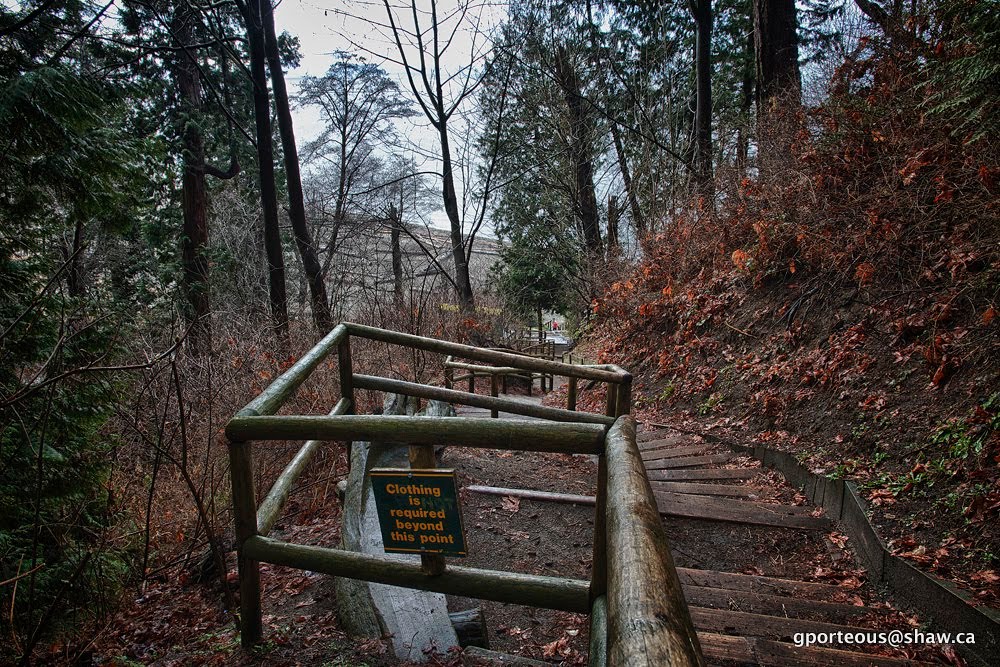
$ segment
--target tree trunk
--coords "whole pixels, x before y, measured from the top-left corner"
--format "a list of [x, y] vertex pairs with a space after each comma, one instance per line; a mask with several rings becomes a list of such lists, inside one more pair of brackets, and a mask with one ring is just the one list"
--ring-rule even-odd
[[775, 97], [780, 97], [794, 107], [798, 104], [801, 86], [798, 59], [798, 44], [796, 7], [794, 0], [753, 0], [755, 61], [757, 84], [757, 105], [759, 118], [769, 111]]
[[[446, 121], [442, 121], [439, 125], [439, 132], [442, 154], [443, 197], [446, 211], [449, 219], [453, 261], [455, 266], [455, 273], [454, 277], [460, 306], [464, 312], [474, 312], [474, 296], [471, 283], [468, 263], [466, 257], [454, 180], [453, 169]], [[439, 118], [445, 118], [444, 109], [439, 109]]]
[[786, 167], [798, 127], [796, 112], [800, 103], [800, 74], [798, 64], [797, 18], [794, 0], [753, 0], [754, 18], [757, 121], [758, 169], [763, 176], [780, 177]]
[[610, 196], [608, 200], [607, 211], [608, 220], [607, 227], [608, 260], [614, 259], [620, 254], [619, 237], [619, 230], [620, 210], [618, 206], [616, 197]]
[[696, 71], [695, 151], [694, 162], [699, 192], [710, 207], [714, 199], [712, 141], [712, 74], [711, 47], [713, 27], [713, 18], [711, 0], [691, 0], [691, 11], [696, 24], [696, 51], [695, 55]]
[[404, 302], [403, 295], [403, 278], [402, 255], [400, 240], [402, 225], [402, 211], [394, 206], [396, 205], [390, 205], [389, 212], [389, 217], [391, 228], [391, 248], [393, 277], [394, 297], [397, 308], [401, 308]]
[[741, 122], [738, 129], [737, 144], [737, 167], [741, 176], [745, 176], [749, 153], [749, 138], [752, 108], [754, 103], [756, 49], [755, 44], [755, 30], [748, 33], [746, 46], [748, 58], [744, 64], [740, 95]]
[[68, 291], [71, 297], [76, 298], [84, 296], [85, 292], [84, 267], [82, 253], [83, 243], [84, 223], [83, 219], [79, 219], [75, 222], [72, 246], [64, 251], [64, 256], [68, 264], [66, 275]]
[[590, 258], [598, 260], [603, 257], [603, 245], [601, 237], [598, 208], [594, 184], [592, 154], [591, 133], [584, 100], [581, 93], [581, 83], [564, 47], [559, 46], [556, 53], [556, 73], [568, 108], [571, 131], [570, 148], [575, 167], [576, 197], [576, 206], [582, 229], [587, 252]]
[[[198, 116], [202, 107], [202, 90], [198, 67], [188, 52], [175, 55], [172, 71], [179, 94], [179, 114], [183, 121], [181, 133], [183, 163], [182, 192], [183, 237], [181, 242], [184, 291], [189, 304], [190, 329], [186, 344], [191, 354], [198, 355], [210, 352], [211, 338], [210, 267], [205, 253], [208, 243], [207, 188], [205, 172], [205, 145]], [[187, 5], [180, 5], [173, 18], [172, 29], [178, 44], [187, 45], [193, 42], [195, 16]]]
[[611, 130], [616, 152], [617, 159], [620, 169], [634, 227], [639, 241], [643, 242], [647, 233], [646, 221], [642, 214], [634, 188], [630, 170], [619, 130], [616, 123], [611, 123]]
[[289, 215], [297, 246], [309, 286], [313, 319], [320, 334], [324, 335], [333, 327], [333, 323], [322, 270], [314, 243], [307, 225], [299, 163], [286, 85], [281, 65], [272, 9], [269, 0], [261, 0], [267, 62], [270, 71], [282, 147], [289, 201]]
[[265, 39], [263, 23], [262, 3], [269, 0], [251, 0], [247, 5], [249, 13], [245, 16], [250, 56], [250, 66], [253, 91], [260, 191], [264, 224], [264, 242], [268, 265], [270, 310], [276, 334], [282, 347], [287, 347], [289, 332], [285, 271], [278, 216], [269, 100], [265, 62]]

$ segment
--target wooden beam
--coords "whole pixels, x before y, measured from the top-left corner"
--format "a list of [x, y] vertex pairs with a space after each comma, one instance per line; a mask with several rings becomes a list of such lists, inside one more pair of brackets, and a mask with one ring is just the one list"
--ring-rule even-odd
[[741, 480], [753, 478], [762, 470], [758, 468], [743, 468], [737, 469], [716, 468], [712, 469], [686, 469], [664, 470], [648, 470], [648, 478], [652, 481], [693, 481], [716, 480]]
[[797, 618], [820, 618], [826, 620], [844, 620], [862, 617], [879, 616], [883, 617], [896, 613], [892, 610], [826, 601], [812, 600], [780, 595], [773, 595], [762, 592], [736, 591], [717, 588], [694, 586], [683, 586], [685, 597], [691, 607], [698, 607]]
[[422, 417], [367, 415], [333, 416], [291, 416], [235, 417], [226, 426], [227, 437], [234, 441], [257, 440], [353, 440], [407, 442], [413, 444], [445, 444], [471, 447], [543, 452], [599, 454], [603, 450], [605, 427], [597, 424], [540, 422], [511, 419], [482, 420], [471, 418]]
[[851, 590], [839, 586], [815, 582], [810, 582], [758, 575], [753, 575], [686, 568], [677, 568], [682, 585], [715, 588], [736, 591], [754, 592], [820, 600], [831, 600]]
[[356, 413], [356, 399], [354, 394], [353, 377], [353, 362], [349, 336], [344, 336], [338, 345], [338, 370], [341, 396], [349, 401], [349, 412]]
[[[305, 442], [292, 460], [285, 468], [275, 481], [267, 495], [258, 508], [257, 513], [258, 534], [265, 536], [269, 534], [277, 520], [290, 494], [296, 480], [306, 467], [315, 453], [325, 441], [319, 440], [310, 440]], [[352, 405], [347, 398], [341, 398], [329, 414], [333, 416], [346, 414]]]
[[512, 496], [532, 500], [554, 502], [592, 506], [596, 505], [596, 497], [583, 495], [558, 493], [524, 489], [518, 489], [477, 485], [471, 485], [464, 488], [472, 492], [490, 495], [503, 496]]
[[304, 381], [348, 334], [348, 329], [345, 324], [340, 324], [289, 368], [277, 378], [259, 395], [238, 412], [237, 416], [258, 416], [275, 414]]
[[658, 491], [675, 493], [746, 498], [759, 495], [761, 490], [751, 486], [741, 485], [719, 484], [684, 482], [674, 482], [650, 481], [655, 494]]
[[645, 459], [645, 465], [648, 470], [659, 470], [685, 468], [709, 465], [713, 465], [727, 462], [736, 456], [734, 453], [722, 453], [711, 455], [674, 458]]
[[660, 513], [669, 516], [740, 523], [776, 527], [815, 530], [828, 530], [834, 526], [829, 518], [810, 516], [808, 508], [776, 504], [760, 503], [704, 496], [661, 492], [653, 491]]
[[[498, 399], [499, 389], [498, 375], [494, 374], [490, 376], [491, 382], [491, 397], [494, 399]], [[491, 409], [491, 418], [496, 419], [499, 417], [499, 410], [495, 405]]]
[[507, 367], [493, 366], [477, 365], [453, 361], [445, 361], [443, 367], [469, 371], [476, 374], [485, 375], [510, 375], [529, 374], [526, 370], [514, 367]]
[[817, 647], [797, 647], [793, 644], [757, 638], [737, 637], [714, 633], [700, 632], [699, 639], [706, 656], [721, 664], [751, 664], [766, 667], [915, 667], [929, 663], [914, 662], [908, 659], [900, 659], [836, 649]]
[[608, 434], [606, 449], [608, 484], [607, 504], [608, 568], [609, 665], [613, 667], [693, 666], [703, 664], [701, 652], [664, 531], [635, 441], [635, 421], [630, 415], [619, 418]]
[[424, 337], [352, 323], [346, 323], [350, 334], [369, 339], [469, 359], [502, 365], [506, 365], [522, 369], [610, 382], [620, 382], [621, 373], [591, 366], [576, 366], [550, 360], [540, 359]]
[[714, 446], [706, 443], [697, 445], [677, 447], [678, 446], [656, 449], [644, 449], [640, 447], [641, 455], [644, 460], [651, 460], [675, 458], [705, 454], [713, 450]]
[[258, 536], [248, 539], [244, 546], [245, 553], [256, 560], [336, 576], [454, 595], [577, 613], [588, 613], [588, 583], [580, 580], [454, 566], [450, 566], [441, 575], [431, 576], [422, 573], [420, 563], [401, 561], [389, 557], [335, 549], [293, 544]]
[[790, 637], [799, 632], [830, 633], [835, 634], [839, 632], [848, 633], [863, 632], [867, 629], [820, 621], [816, 621], [726, 610], [691, 607], [691, 613], [695, 626], [699, 631], [722, 632], [743, 636], [779, 638]]
[[368, 375], [354, 375], [355, 386], [359, 388], [407, 395], [478, 407], [510, 413], [536, 417], [547, 420], [562, 422], [577, 422], [610, 425], [614, 423], [613, 417], [591, 413], [578, 412], [542, 406], [507, 398], [485, 396], [433, 386]]

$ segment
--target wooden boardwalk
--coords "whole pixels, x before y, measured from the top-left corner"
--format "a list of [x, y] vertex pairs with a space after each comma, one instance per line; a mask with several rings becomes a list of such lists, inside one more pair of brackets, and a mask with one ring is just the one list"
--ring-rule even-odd
[[[726, 551], [725, 536], [738, 533], [747, 541], [776, 546], [777, 550], [750, 554], [749, 573], [697, 567], [678, 567], [678, 573], [708, 665], [886, 666], [924, 664], [910, 660], [879, 655], [880, 647], [852, 645], [796, 646], [793, 638], [799, 633], [827, 633], [906, 629], [906, 617], [883, 602], [863, 604], [852, 587], [785, 576], [774, 566], [793, 554], [779, 552], [786, 535], [788, 544], [807, 542], [819, 551], [814, 568], [821, 572], [827, 563], [851, 557], [826, 537], [837, 527], [818, 507], [787, 501], [795, 495], [785, 483], [764, 477], [761, 468], [750, 459], [685, 434], [662, 429], [639, 433], [640, 447], [650, 482], [678, 564], [700, 561], [699, 553], [708, 561], [727, 560], [724, 556], [707, 557], [704, 544], [691, 536], [715, 535], [720, 545], [713, 549]], [[489, 411], [461, 407], [461, 415], [489, 417]], [[540, 404], [541, 396], [515, 398]], [[746, 563], [746, 557], [732, 559]]]

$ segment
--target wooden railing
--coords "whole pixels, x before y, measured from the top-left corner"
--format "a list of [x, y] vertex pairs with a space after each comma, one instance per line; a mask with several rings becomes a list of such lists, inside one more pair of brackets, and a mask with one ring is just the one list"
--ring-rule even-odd
[[[591, 614], [590, 665], [697, 665], [703, 660], [635, 439], [635, 424], [630, 415], [631, 375], [615, 365], [570, 365], [549, 359], [475, 347], [354, 324], [341, 324], [244, 408], [227, 425], [240, 588], [241, 642], [248, 649], [262, 639], [260, 563], [265, 562], [338, 576], [474, 598]], [[346, 550], [300, 545], [269, 538], [294, 483], [324, 441], [382, 441], [597, 455], [598, 472], [592, 572], [590, 581], [443, 565], [431, 571], [424, 564]], [[604, 383], [608, 389], [605, 415], [533, 405], [505, 398], [353, 373], [350, 344], [351, 336], [492, 364], [481, 367], [522, 373], [543, 373]], [[355, 415], [355, 389], [369, 389], [469, 405], [540, 418], [548, 421]], [[279, 415], [275, 414], [320, 364], [336, 350], [341, 397], [326, 416]], [[253, 482], [253, 441], [306, 439], [258, 507]]]

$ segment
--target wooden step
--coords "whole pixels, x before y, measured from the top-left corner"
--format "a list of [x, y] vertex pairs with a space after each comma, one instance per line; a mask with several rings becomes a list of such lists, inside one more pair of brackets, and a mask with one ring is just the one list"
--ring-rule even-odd
[[682, 585], [716, 588], [732, 591], [742, 591], [774, 595], [791, 596], [821, 600], [835, 600], [838, 596], [849, 593], [853, 590], [836, 585], [817, 582], [812, 582], [760, 575], [752, 575], [691, 568], [676, 568]]
[[645, 462], [645, 467], [649, 470], [658, 470], [684, 468], [711, 465], [724, 463], [734, 458], [735, 454], [731, 453], [722, 453], [709, 455], [688, 457], [647, 460]]
[[672, 439], [679, 443], [683, 442], [688, 436], [677, 432], [663, 429], [658, 430], [639, 432], [636, 439], [638, 443], [643, 443], [655, 440]]
[[698, 445], [645, 450], [640, 453], [643, 460], [665, 459], [704, 454], [715, 450], [714, 446], [707, 444], [700, 444]]
[[668, 448], [679, 448], [696, 444], [700, 444], [704, 445], [707, 443], [702, 442], [695, 438], [689, 437], [684, 437], [672, 436], [669, 437], [643, 441], [637, 439], [637, 445], [640, 451]]
[[877, 616], [882, 617], [893, 614], [892, 610], [832, 602], [745, 591], [735, 591], [718, 588], [695, 586], [683, 586], [684, 595], [690, 606], [798, 618], [832, 620], [836, 621]]
[[700, 483], [651, 481], [651, 485], [654, 491], [692, 494], [699, 495], [720, 496], [739, 497], [746, 498], [758, 495], [762, 492], [755, 487], [743, 485], [711, 484]]
[[793, 644], [764, 639], [748, 637], [736, 637], [708, 632], [699, 632], [698, 637], [704, 656], [711, 661], [725, 661], [727, 665], [734, 661], [739, 664], [784, 667], [897, 667], [928, 664], [908, 660], [873, 655], [852, 651], [819, 647], [797, 647]]
[[719, 480], [741, 480], [753, 478], [758, 474], [759, 469], [744, 468], [740, 469], [719, 469], [663, 470], [648, 470], [647, 475], [650, 481], [690, 481]]
[[691, 617], [696, 630], [742, 636], [790, 639], [797, 633], [849, 633], [873, 631], [869, 628], [856, 627], [821, 621], [817, 621], [727, 610], [711, 609], [700, 607], [690, 607]]
[[808, 514], [810, 508], [735, 500], [703, 496], [653, 491], [660, 513], [664, 515], [696, 519], [723, 521], [775, 527], [816, 530], [830, 530], [834, 524], [827, 517], [814, 517]]

